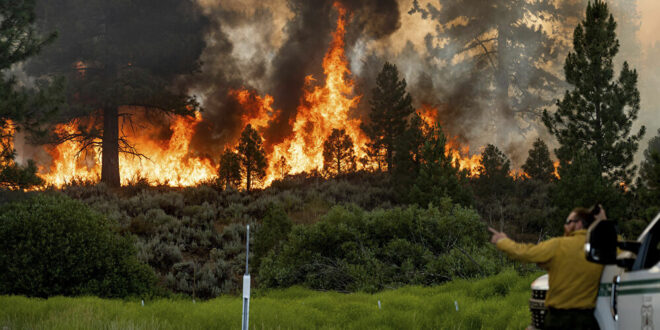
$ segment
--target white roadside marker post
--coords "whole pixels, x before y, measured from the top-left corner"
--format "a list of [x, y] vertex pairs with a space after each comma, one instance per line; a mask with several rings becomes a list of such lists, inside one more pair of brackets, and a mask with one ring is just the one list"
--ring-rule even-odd
[[249, 310], [250, 288], [250, 278], [248, 266], [249, 252], [249, 225], [247, 225], [246, 246], [246, 270], [245, 274], [243, 278], [243, 298], [242, 321], [242, 330], [248, 330], [249, 318]]

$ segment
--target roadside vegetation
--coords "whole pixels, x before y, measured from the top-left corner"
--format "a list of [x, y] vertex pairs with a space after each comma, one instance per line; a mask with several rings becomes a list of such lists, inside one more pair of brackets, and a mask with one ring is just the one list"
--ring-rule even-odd
[[[357, 293], [319, 292], [297, 286], [285, 289], [263, 290], [254, 293], [250, 307], [250, 328], [261, 329], [400, 329], [405, 328], [428, 329], [522, 329], [528, 325], [530, 318], [527, 306], [530, 284], [540, 273], [534, 273], [523, 276], [512, 270], [507, 270], [497, 275], [476, 281], [458, 280], [432, 287], [412, 286], [375, 293]], [[47, 299], [34, 299], [17, 296], [0, 296], [0, 328], [18, 329], [238, 329], [241, 324], [241, 298], [234, 296], [224, 296], [210, 300], [193, 303], [191, 299], [166, 299], [146, 300], [143, 307], [140, 300], [101, 299], [94, 297], [54, 297]]]
[[[209, 186], [180, 189], [134, 185], [118, 191], [99, 185], [72, 185], [60, 191], [25, 194], [18, 192], [6, 194], [5, 216], [14, 220], [2, 223], [4, 264], [12, 271], [5, 274], [18, 278], [29, 271], [47, 279], [51, 275], [38, 273], [42, 269], [51, 269], [59, 274], [70, 274], [69, 285], [80, 285], [78, 289], [49, 288], [46, 280], [42, 287], [29, 289], [0, 286], [0, 294], [21, 294], [40, 297], [93, 293], [106, 297], [139, 297], [183, 295], [204, 299], [240, 292], [245, 266], [245, 226], [250, 223], [253, 234], [251, 238], [250, 272], [257, 288], [282, 288], [299, 285], [318, 290], [335, 290], [343, 292], [373, 292], [409, 285], [434, 285], [457, 279], [486, 277], [512, 266], [522, 273], [534, 271], [535, 267], [516, 264], [500, 256], [488, 242], [486, 226], [474, 209], [455, 204], [447, 197], [437, 205], [416, 206], [387, 201], [388, 189], [378, 186], [368, 187], [369, 175], [365, 179], [355, 178], [323, 180], [307, 178], [296, 187], [289, 181], [286, 191], [276, 187], [249, 193]], [[100, 274], [99, 270], [86, 269], [64, 271], [48, 266], [51, 260], [43, 251], [63, 251], [77, 265], [86, 265], [95, 250], [71, 245], [91, 236], [87, 227], [73, 224], [86, 223], [81, 216], [87, 214], [110, 235], [128, 246], [123, 248], [157, 277], [155, 284], [142, 275], [140, 284], [114, 292], [83, 290], [89, 280], [84, 274]], [[51, 234], [26, 240], [16, 240], [32, 232]], [[12, 217], [11, 210], [23, 210], [28, 216]], [[37, 265], [38, 260], [45, 266], [32, 269], [26, 262]], [[21, 229], [30, 221], [32, 231]], [[142, 273], [126, 272], [125, 276], [136, 276]], [[108, 271], [109, 279], [118, 275]]]

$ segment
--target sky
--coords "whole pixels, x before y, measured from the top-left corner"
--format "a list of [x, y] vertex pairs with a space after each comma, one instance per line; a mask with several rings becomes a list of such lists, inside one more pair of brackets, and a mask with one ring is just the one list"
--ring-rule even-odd
[[652, 46], [660, 40], [660, 1], [656, 0], [638, 0], [638, 7], [641, 17], [640, 29], [638, 35], [644, 49]]

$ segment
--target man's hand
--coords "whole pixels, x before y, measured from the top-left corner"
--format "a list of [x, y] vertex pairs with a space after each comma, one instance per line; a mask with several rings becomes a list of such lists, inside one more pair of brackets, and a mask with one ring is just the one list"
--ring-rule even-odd
[[604, 208], [599, 203], [600, 211], [600, 212], [594, 216], [594, 221], [602, 220], [606, 220], [607, 218]]
[[509, 237], [503, 232], [499, 232], [496, 230], [490, 227], [488, 229], [493, 235], [491, 238], [491, 243], [495, 244], [500, 240]]

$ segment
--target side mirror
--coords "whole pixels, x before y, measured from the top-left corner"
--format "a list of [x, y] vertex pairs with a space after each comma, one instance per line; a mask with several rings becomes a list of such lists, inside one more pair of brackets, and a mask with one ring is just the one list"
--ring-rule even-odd
[[607, 265], [608, 264], [617, 264], [617, 233], [614, 222], [609, 220], [598, 220], [590, 226], [587, 232], [587, 238], [585, 246], [586, 259], [591, 262]]

